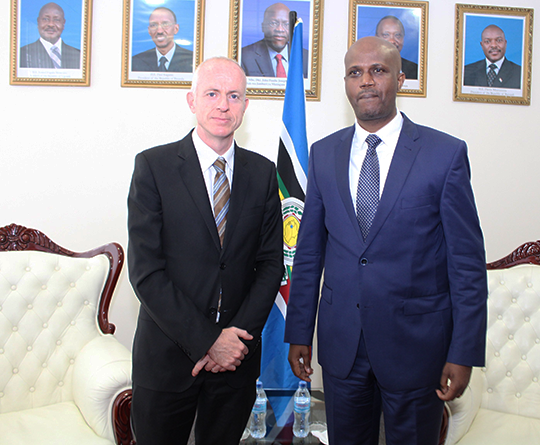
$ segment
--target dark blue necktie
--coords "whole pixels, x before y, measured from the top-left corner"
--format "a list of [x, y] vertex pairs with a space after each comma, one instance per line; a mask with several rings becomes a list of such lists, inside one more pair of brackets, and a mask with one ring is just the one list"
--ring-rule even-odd
[[158, 66], [158, 71], [167, 71], [166, 65], [167, 59], [165, 56], [162, 56], [160, 59], [159, 68]]
[[367, 238], [372, 222], [376, 213], [379, 201], [380, 174], [379, 167], [379, 163], [376, 148], [382, 141], [376, 134], [369, 134], [366, 140], [368, 146], [364, 161], [360, 172], [357, 190], [356, 207], [356, 212], [357, 218], [364, 240]]

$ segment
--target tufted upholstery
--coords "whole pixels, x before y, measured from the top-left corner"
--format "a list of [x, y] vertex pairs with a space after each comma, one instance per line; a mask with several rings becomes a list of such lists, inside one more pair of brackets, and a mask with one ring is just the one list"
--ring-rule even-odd
[[116, 414], [114, 423], [112, 414], [116, 398], [131, 387], [131, 353], [113, 337], [114, 327], [107, 320], [108, 306], [123, 263], [123, 251], [119, 245], [113, 244], [81, 254], [71, 252], [56, 245], [40, 232], [20, 226], [12, 225], [0, 229], [0, 443], [4, 445], [45, 444], [112, 444], [116, 442], [113, 424], [126, 414]]
[[486, 363], [484, 368], [474, 369], [469, 387], [462, 397], [448, 404], [449, 416], [448, 435], [445, 444], [457, 445], [540, 444], [540, 242], [524, 244], [506, 258], [488, 265], [488, 282], [489, 288]]

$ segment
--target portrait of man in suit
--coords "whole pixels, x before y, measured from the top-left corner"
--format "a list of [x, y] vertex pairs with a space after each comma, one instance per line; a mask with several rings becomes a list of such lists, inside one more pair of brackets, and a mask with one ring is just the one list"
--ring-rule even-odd
[[354, 125], [340, 130], [313, 144], [310, 150], [306, 198], [293, 267], [284, 340], [290, 344], [289, 361], [294, 374], [302, 380], [310, 381], [313, 334], [317, 325], [318, 361], [322, 368], [329, 441], [331, 445], [378, 444], [379, 421], [382, 408], [387, 444], [437, 445], [445, 402], [460, 396], [467, 386], [472, 366], [483, 366], [485, 353], [487, 287], [483, 238], [471, 185], [466, 143], [448, 134], [413, 122], [396, 108], [396, 97], [405, 80], [401, 67], [401, 55], [394, 44], [375, 36], [367, 36], [356, 41], [345, 55], [345, 91], [356, 118]]
[[137, 54], [132, 57], [131, 71], [154, 72], [192, 72], [193, 68], [193, 52], [178, 45], [174, 39], [179, 30], [179, 25], [175, 14], [171, 9], [164, 7], [157, 7], [149, 16], [148, 32], [155, 46], [155, 47]]
[[[246, 46], [242, 47], [241, 56], [241, 65], [247, 76], [256, 77], [272, 77], [287, 78], [289, 59], [289, 43], [290, 37], [289, 18], [290, 8], [282, 3], [274, 3], [266, 8], [263, 21], [261, 27], [264, 37], [260, 40]], [[307, 77], [308, 67], [308, 51], [303, 48], [303, 73], [305, 78]]]
[[240, 126], [249, 101], [246, 97], [246, 76], [236, 61], [221, 57], [207, 59], [195, 71], [187, 102], [197, 121], [196, 127], [181, 140], [146, 150], [137, 155], [128, 200], [128, 260], [131, 284], [141, 304], [133, 346], [133, 386], [132, 419], [137, 445], [187, 444], [196, 414], [195, 437], [197, 445], [238, 445], [255, 400], [255, 384], [260, 372], [261, 333], [278, 291], [283, 274], [283, 228], [275, 165], [263, 156], [239, 147], [234, 139], [235, 130]]
[[[404, 44], [405, 36], [405, 29], [402, 22], [397, 17], [389, 15], [382, 18], [378, 23], [376, 29], [376, 36], [383, 38], [393, 44], [398, 50], [401, 53]], [[418, 79], [418, 64], [414, 62], [401, 57], [402, 71], [405, 75], [405, 78], [414, 80]]]
[[521, 66], [507, 59], [506, 56], [507, 42], [504, 31], [498, 25], [490, 24], [482, 31], [480, 45], [486, 58], [476, 62], [465, 65], [464, 70], [463, 84], [467, 86], [482, 86], [489, 87], [519, 89], [521, 86]]
[[58, 4], [51, 2], [44, 5], [40, 10], [37, 19], [37, 26], [40, 37], [37, 41], [26, 45], [20, 48], [19, 64], [20, 68], [72, 69], [80, 69], [80, 50], [73, 47], [67, 44], [62, 40], [61, 35], [64, 30], [66, 22], [64, 11]]

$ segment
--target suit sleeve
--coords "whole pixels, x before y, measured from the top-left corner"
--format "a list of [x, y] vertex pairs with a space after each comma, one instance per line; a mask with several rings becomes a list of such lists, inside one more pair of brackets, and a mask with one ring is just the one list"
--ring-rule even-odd
[[166, 259], [162, 246], [161, 234], [163, 226], [161, 197], [154, 179], [154, 174], [144, 154], [137, 155], [128, 200], [128, 230], [129, 234], [128, 259], [130, 280], [134, 290], [145, 312], [174, 343], [185, 352], [194, 363], [203, 357], [221, 333], [221, 328], [210, 320], [169, 279], [166, 268]]
[[260, 337], [265, 323], [276, 297], [284, 273], [283, 258], [283, 229], [281, 207], [278, 191], [276, 168], [272, 166], [271, 172], [266, 191], [264, 217], [259, 235], [259, 242], [255, 262], [255, 278], [251, 285], [250, 289], [239, 310], [232, 320], [229, 326], [235, 326], [247, 330], [256, 340]]
[[320, 283], [324, 262], [327, 237], [327, 231], [325, 225], [325, 209], [315, 171], [315, 161], [316, 151], [312, 147], [309, 159], [308, 178], [306, 199], [298, 236], [297, 250], [295, 255], [287, 313], [285, 332], [285, 342], [292, 344], [311, 345], [313, 338], [320, 291]]
[[446, 243], [449, 284], [452, 304], [453, 332], [447, 359], [448, 362], [468, 366], [483, 366], [485, 358], [487, 279], [483, 238], [479, 222], [470, 180], [470, 171], [465, 142], [462, 142], [455, 155], [444, 186], [441, 199], [441, 216]]

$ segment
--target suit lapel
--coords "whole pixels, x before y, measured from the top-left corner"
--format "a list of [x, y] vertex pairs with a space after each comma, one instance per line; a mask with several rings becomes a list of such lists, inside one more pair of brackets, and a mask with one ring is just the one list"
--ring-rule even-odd
[[205, 183], [198, 158], [193, 144], [191, 132], [184, 139], [179, 142], [180, 146], [178, 151], [178, 155], [180, 159], [180, 167], [179, 169], [180, 177], [198, 209], [205, 224], [211, 234], [217, 248], [220, 249], [220, 242]]
[[350, 220], [360, 240], [363, 242], [363, 238], [357, 221], [355, 208], [352, 201], [349, 183], [349, 172], [350, 156], [352, 141], [355, 131], [355, 126], [353, 125], [345, 130], [342, 136], [340, 145], [335, 149], [335, 163], [337, 183], [338, 189], [343, 203]]
[[258, 65], [262, 74], [266, 76], [274, 76], [274, 71], [272, 63], [268, 50], [264, 41], [261, 41], [259, 45], [257, 45], [256, 52], [257, 56], [256, 57], [256, 62]]
[[389, 214], [394, 207], [416, 158], [420, 148], [420, 144], [416, 142], [419, 136], [416, 126], [403, 114], [403, 126], [401, 132], [391, 163], [381, 199], [366, 241], [366, 248], [377, 235], [387, 218]]
[[247, 159], [245, 157], [242, 148], [238, 147], [235, 142], [235, 154], [233, 178], [233, 186], [231, 191], [231, 195], [223, 246], [226, 249], [234, 232], [242, 211], [247, 191], [250, 186], [250, 176]]

